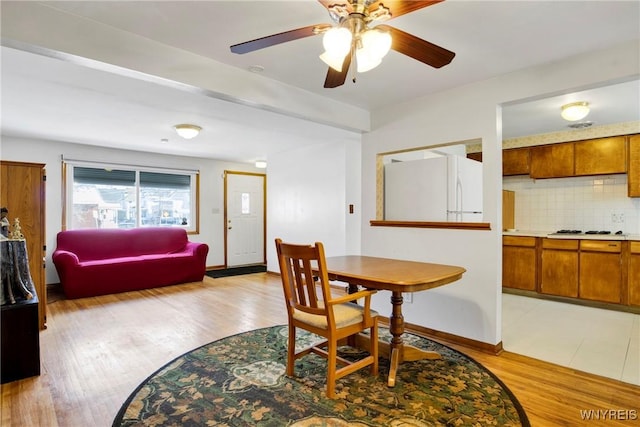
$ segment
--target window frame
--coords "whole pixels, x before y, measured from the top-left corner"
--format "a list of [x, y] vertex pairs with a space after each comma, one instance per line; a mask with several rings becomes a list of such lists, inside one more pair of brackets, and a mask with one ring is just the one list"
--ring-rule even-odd
[[88, 161], [63, 159], [62, 166], [62, 205], [63, 209], [62, 214], [62, 231], [67, 230], [69, 225], [72, 223], [67, 216], [73, 212], [74, 176], [74, 167], [102, 169], [126, 170], [135, 172], [136, 208], [136, 228], [143, 227], [140, 223], [141, 219], [140, 182], [140, 172], [145, 172], [165, 174], [190, 175], [190, 207], [192, 215], [192, 219], [191, 224], [184, 226], [177, 226], [186, 230], [187, 234], [199, 234], [199, 219], [200, 203], [199, 199], [200, 187], [200, 170], [192, 170], [125, 164], [96, 162]]

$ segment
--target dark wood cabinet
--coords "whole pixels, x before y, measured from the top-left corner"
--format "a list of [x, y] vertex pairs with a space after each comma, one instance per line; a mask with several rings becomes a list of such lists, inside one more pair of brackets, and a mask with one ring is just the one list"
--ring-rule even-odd
[[578, 290], [579, 258], [578, 254], [579, 244], [579, 240], [567, 239], [556, 239], [542, 238], [542, 244], [541, 267], [541, 276], [540, 291], [545, 294], [570, 297], [578, 297]]
[[479, 162], [482, 162], [482, 152], [477, 152], [473, 153], [467, 153], [466, 157], [470, 159], [475, 160]]
[[589, 175], [608, 174], [625, 173], [627, 170], [627, 144], [625, 136], [614, 137], [575, 142], [575, 176]]
[[536, 245], [536, 237], [503, 236], [503, 253], [502, 276], [502, 287], [535, 291], [537, 278], [536, 273], [537, 258]]
[[549, 145], [535, 146], [530, 148], [530, 176], [533, 178], [549, 178], [568, 177], [574, 175], [574, 143], [559, 143]]
[[1, 365], [1, 382], [4, 383], [35, 376], [40, 374], [39, 318], [38, 313], [38, 300], [37, 295], [34, 299], [15, 303], [10, 305], [1, 305], [1, 341], [2, 349], [0, 353]]
[[585, 299], [606, 302], [617, 303], [621, 303], [622, 299], [622, 270], [621, 241], [602, 241], [582, 240], [580, 243], [580, 266], [579, 297]]
[[583, 301], [611, 304], [610, 309], [618, 305], [640, 307], [640, 241], [631, 241], [536, 237], [530, 236], [514, 236], [504, 235], [503, 240], [503, 249], [502, 284], [504, 289], [514, 289], [532, 291], [547, 295], [573, 298], [576, 302]]
[[520, 175], [526, 175], [530, 174], [530, 148], [528, 147], [522, 148], [506, 149], [502, 151], [503, 176]]
[[40, 329], [44, 329], [46, 324], [46, 298], [45, 257], [46, 253], [45, 220], [45, 173], [44, 164], [0, 161], [0, 179], [2, 183], [0, 195], [0, 204], [8, 209], [9, 213], [8, 217], [12, 225], [15, 219], [19, 217], [21, 227], [26, 241], [30, 272], [39, 298], [39, 321]]
[[628, 143], [628, 165], [627, 169], [628, 183], [628, 197], [640, 197], [640, 135], [630, 135]]
[[629, 297], [629, 305], [640, 306], [640, 241], [631, 241], [629, 247], [628, 281]]

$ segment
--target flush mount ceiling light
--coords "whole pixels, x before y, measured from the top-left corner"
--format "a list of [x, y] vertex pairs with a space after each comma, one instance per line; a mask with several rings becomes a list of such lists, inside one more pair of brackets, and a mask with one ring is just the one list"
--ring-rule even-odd
[[587, 116], [590, 111], [588, 102], [576, 102], [568, 104], [561, 106], [561, 115], [565, 120], [570, 121], [575, 121], [580, 120]]
[[263, 169], [267, 167], [267, 162], [263, 160], [258, 160], [256, 161], [255, 162], [255, 167]]
[[196, 125], [188, 124], [179, 124], [174, 126], [175, 129], [178, 135], [185, 139], [191, 139], [197, 136], [202, 129], [202, 128]]

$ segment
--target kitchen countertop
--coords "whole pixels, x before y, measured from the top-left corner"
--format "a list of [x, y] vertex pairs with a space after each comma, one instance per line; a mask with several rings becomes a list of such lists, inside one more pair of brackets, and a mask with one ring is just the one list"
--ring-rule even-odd
[[611, 240], [622, 241], [626, 240], [635, 241], [640, 241], [640, 234], [624, 234], [620, 235], [612, 234], [554, 234], [554, 231], [517, 230], [512, 231], [504, 231], [502, 236], [542, 237], [560, 239], [569, 239], [600, 240]]

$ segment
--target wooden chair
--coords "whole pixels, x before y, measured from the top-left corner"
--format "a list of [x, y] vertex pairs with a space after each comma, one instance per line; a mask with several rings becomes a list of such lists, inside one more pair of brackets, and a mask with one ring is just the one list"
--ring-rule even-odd
[[[377, 313], [370, 309], [370, 300], [375, 291], [365, 290], [335, 298], [331, 296], [323, 246], [319, 241], [314, 246], [287, 244], [280, 239], [275, 239], [288, 316], [289, 333], [287, 359], [287, 375], [294, 376], [295, 360], [313, 352], [328, 359], [326, 393], [328, 398], [335, 398], [335, 380], [370, 365], [371, 375], [378, 375], [378, 342]], [[342, 340], [367, 329], [370, 329], [370, 339], [369, 356], [353, 362], [337, 356], [338, 341]], [[301, 328], [325, 338], [322, 342], [296, 352], [296, 328]], [[364, 306], [356, 304], [356, 299], [364, 298]], [[338, 369], [338, 363], [345, 366]], [[322, 295], [317, 295], [319, 287]]]

